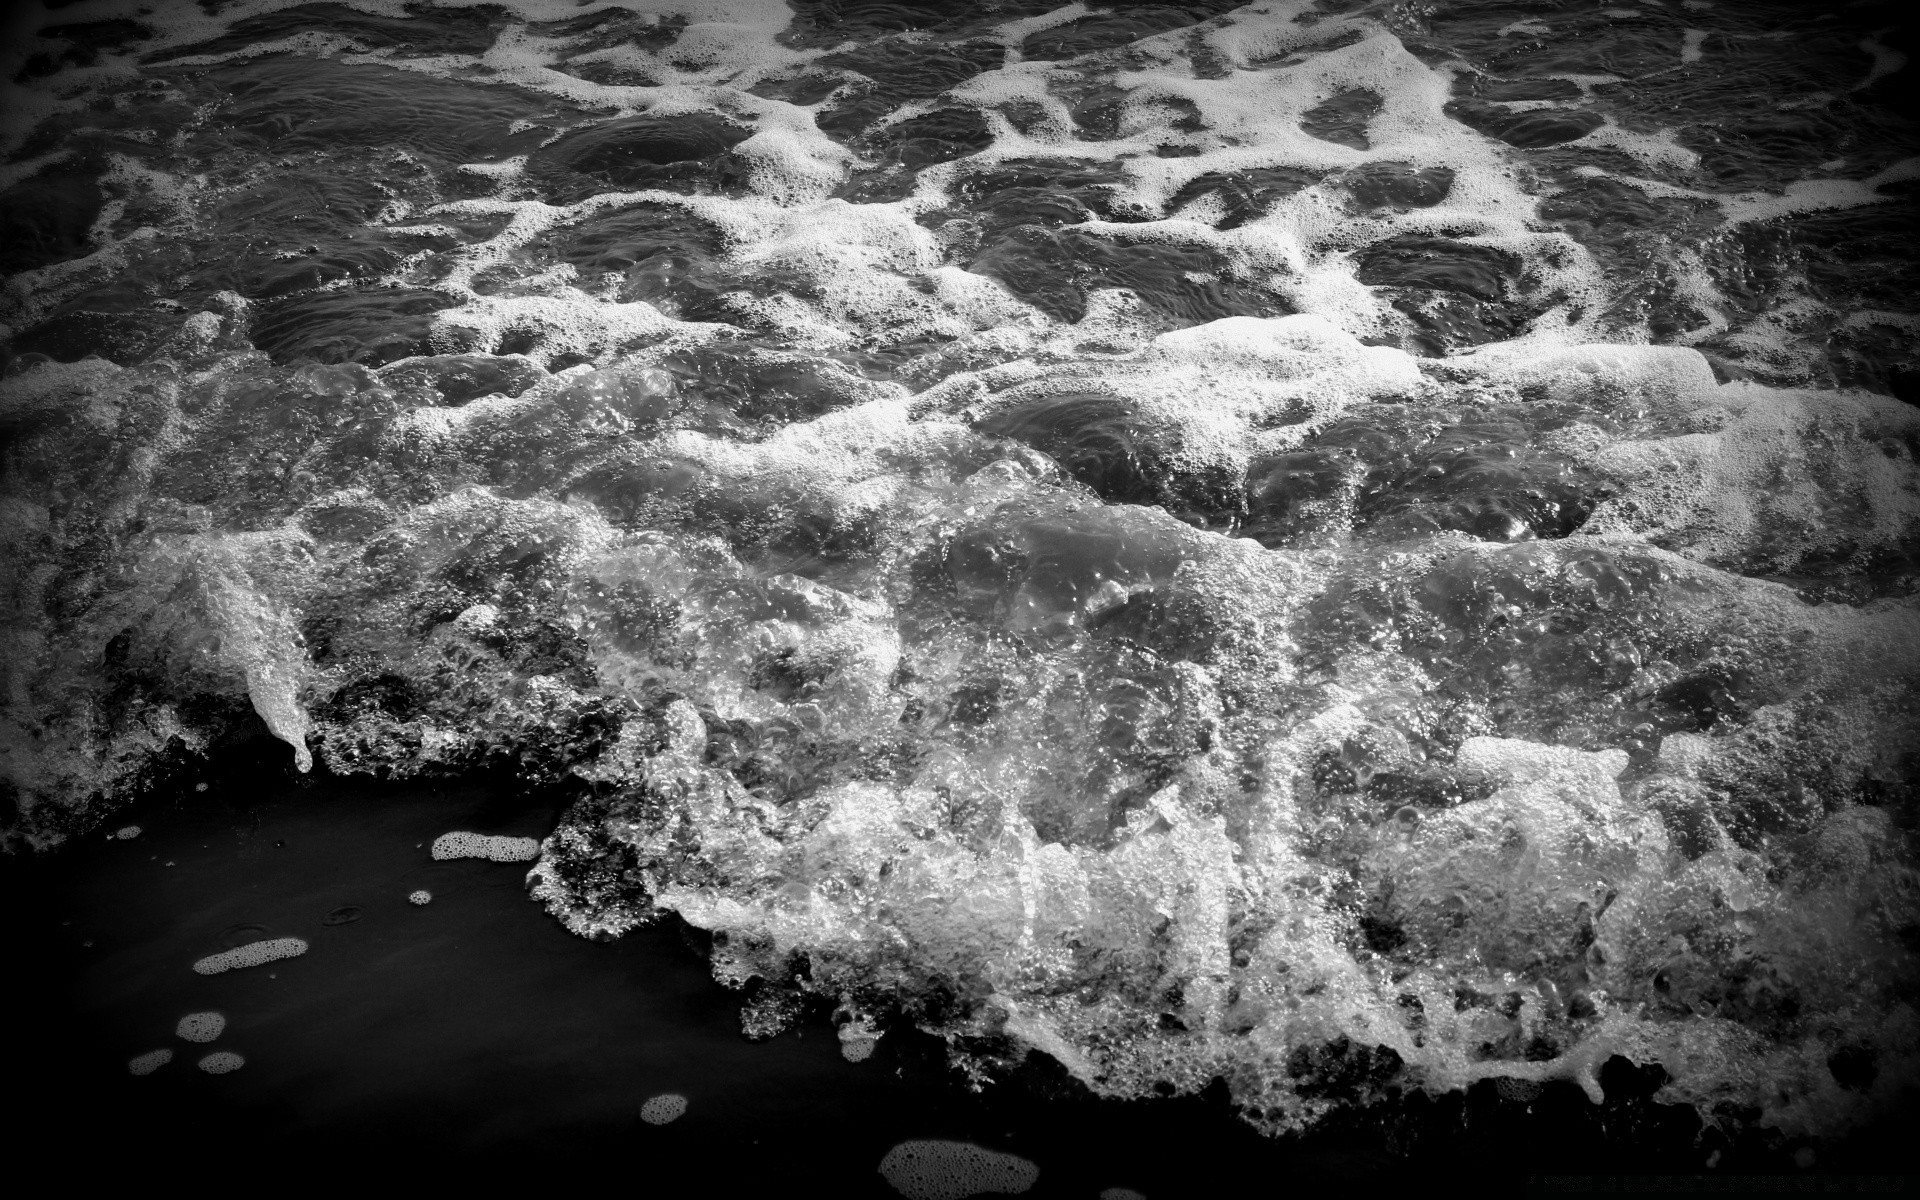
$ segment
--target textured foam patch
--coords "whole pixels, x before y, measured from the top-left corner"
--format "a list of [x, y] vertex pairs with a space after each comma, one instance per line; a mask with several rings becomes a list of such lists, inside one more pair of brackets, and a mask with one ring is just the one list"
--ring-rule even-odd
[[138, 1055], [127, 1061], [130, 1074], [137, 1076], [150, 1075], [173, 1060], [174, 1054], [172, 1050], [163, 1048]]
[[189, 1042], [204, 1043], [216, 1040], [226, 1028], [227, 1018], [218, 1011], [194, 1012], [182, 1017], [176, 1025], [176, 1036]]
[[536, 859], [540, 852], [540, 842], [535, 838], [477, 834], [468, 832], [450, 832], [436, 837], [431, 848], [431, 856], [438, 861], [469, 858], [477, 858], [497, 862], [527, 862]]
[[649, 1098], [642, 1106], [640, 1114], [642, 1120], [651, 1125], [664, 1125], [672, 1122], [684, 1115], [690, 1104], [685, 1096], [674, 1093], [666, 1093]]
[[877, 1047], [880, 1034], [869, 1021], [855, 1019], [840, 1026], [837, 1032], [843, 1058], [850, 1062], [862, 1062], [871, 1058]]
[[239, 1054], [228, 1051], [218, 1051], [202, 1057], [197, 1064], [200, 1070], [211, 1075], [222, 1075], [236, 1071], [245, 1065], [245, 1058]]
[[896, 1145], [883, 1157], [878, 1170], [890, 1186], [908, 1200], [957, 1200], [985, 1194], [1024, 1194], [1035, 1184], [1040, 1171], [1034, 1163], [1011, 1154], [990, 1150], [970, 1143], [939, 1140], [913, 1140]]
[[423, 888], [409, 893], [407, 898], [410, 904], [417, 906], [424, 906], [431, 903], [433, 898], [431, 893]]
[[304, 954], [309, 947], [307, 942], [297, 936], [257, 941], [200, 959], [192, 966], [195, 972], [204, 975], [211, 975], [258, 966], [263, 964]]

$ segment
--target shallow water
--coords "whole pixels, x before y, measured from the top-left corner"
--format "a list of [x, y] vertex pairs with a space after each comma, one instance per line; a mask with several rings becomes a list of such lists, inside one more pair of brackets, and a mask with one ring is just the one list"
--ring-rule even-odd
[[[1389, 3], [852, 5], [726, 0], [619, 5], [79, 1], [15, 9], [1, 137], [6, 767], [11, 851], [125, 856], [186, 826], [93, 847], [134, 806], [220, 776], [230, 748], [270, 734], [304, 778], [399, 780], [390, 813], [276, 799], [258, 820], [370, 839], [437, 811], [422, 787], [492, 772], [539, 801], [481, 832], [543, 839], [528, 885], [508, 863], [440, 862], [449, 891], [381, 841], [380, 895], [320, 886], [348, 841], [315, 853], [311, 896], [275, 875], [275, 913], [242, 913], [249, 858], [206, 860], [201, 907], [246, 938], [303, 937], [310, 953], [217, 980], [316, 972], [331, 944], [368, 957], [316, 993], [374, 978], [385, 928], [431, 969], [381, 987], [435, 1012], [482, 961], [535, 972], [487, 1020], [537, 1027], [501, 1070], [566, 1071], [666, 994], [608, 965], [686, 925], [728, 994], [685, 980], [697, 1024], [744, 1000], [716, 1061], [774, 1064], [808, 1012], [844, 1064], [793, 1068], [796, 1088], [859, 1094], [861, 1069], [910, 1044], [986, 1090], [1035, 1073], [1106, 1104], [1210, 1104], [1277, 1138], [1494, 1090], [1633, 1103], [1761, 1154], [1815, 1153], [1910, 1108], [1920, 1029], [1914, 1013], [1919, 503], [1911, 25], [1898, 5]], [[578, 1137], [676, 1083], [638, 1034], [567, 1097], [505, 1103], [506, 1077], [445, 1090], [496, 1098], [445, 1117], [447, 1137]], [[302, 1042], [312, 997], [271, 1008], [286, 1049], [219, 1078], [254, 1109], [344, 1129], [381, 1093], [326, 1080], [349, 1036]], [[339, 1001], [392, 1065], [391, 1096], [473, 1071], [477, 1024], [377, 1033], [379, 1006]], [[583, 1005], [548, 1029], [525, 1018], [555, 988]], [[120, 941], [135, 980], [178, 947]], [[464, 909], [484, 877], [500, 908]]]
[[[523, 868], [480, 862], [433, 862], [426, 850], [434, 835], [457, 826], [544, 831], [559, 814], [474, 787], [428, 793], [323, 785], [260, 798], [198, 793], [130, 843], [85, 849], [54, 895], [37, 897], [39, 914], [61, 913], [57, 937], [73, 958], [71, 1023], [86, 1032], [58, 1080], [82, 1095], [102, 1090], [140, 1117], [127, 1135], [164, 1146], [171, 1108], [182, 1105], [231, 1128], [241, 1147], [258, 1138], [292, 1147], [323, 1139], [353, 1158], [387, 1143], [413, 1143], [419, 1152], [517, 1156], [578, 1143], [629, 1141], [634, 1151], [680, 1157], [719, 1139], [743, 1153], [804, 1112], [815, 1136], [843, 1131], [817, 1152], [831, 1160], [885, 1152], [870, 1114], [913, 1090], [889, 1069], [859, 1069], [843, 1061], [829, 1032], [750, 1046], [697, 957], [669, 934], [598, 946], [569, 936], [524, 901]], [[210, 1009], [229, 1018], [215, 1047], [245, 1054], [246, 1066], [212, 1088], [191, 1069], [199, 1048], [126, 1089], [121, 1047], [175, 1044], [173, 1016]], [[236, 938], [306, 937], [309, 954], [209, 979], [191, 974], [187, 962]], [[689, 1115], [648, 1147], [638, 1117], [647, 1096], [677, 1089], [697, 1100]], [[929, 1120], [951, 1122], [920, 1077], [917, 1097]], [[328, 916], [350, 902], [360, 919], [335, 925]], [[430, 905], [409, 905], [408, 892], [430, 889]]]
[[[956, 1085], [938, 1043], [901, 1031], [859, 1065], [846, 1062], [823, 1012], [769, 1042], [739, 1037], [739, 997], [711, 981], [697, 935], [659, 926], [600, 944], [571, 936], [524, 899], [519, 868], [430, 858], [431, 838], [449, 828], [538, 831], [560, 814], [493, 779], [434, 789], [284, 779], [269, 768], [238, 766], [212, 788], [142, 805], [143, 831], [133, 839], [89, 839], [57, 860], [9, 873], [9, 947], [33, 985], [8, 995], [8, 1026], [25, 1037], [12, 1054], [9, 1077], [38, 1103], [15, 1121], [22, 1137], [51, 1149], [110, 1139], [117, 1170], [264, 1172], [263, 1178], [380, 1170], [390, 1178], [528, 1178], [563, 1160], [593, 1175], [630, 1156], [648, 1187], [686, 1186], [714, 1196], [781, 1184], [849, 1196], [889, 1196], [876, 1171], [888, 1148], [915, 1137], [964, 1140], [1027, 1156], [1042, 1169], [1034, 1196], [1081, 1196], [1124, 1185], [1161, 1197], [1220, 1195], [1258, 1178], [1286, 1177], [1300, 1186], [1396, 1179], [1409, 1170], [1470, 1170], [1489, 1188], [1519, 1190], [1527, 1177], [1570, 1171], [1699, 1171], [1710, 1153], [1723, 1173], [1795, 1171], [1789, 1156], [1761, 1139], [1696, 1141], [1686, 1124], [1645, 1111], [1646, 1084], [1615, 1068], [1616, 1100], [1598, 1111], [1568, 1084], [1509, 1100], [1485, 1085], [1456, 1105], [1397, 1104], [1374, 1119], [1277, 1144], [1232, 1122], [1222, 1095], [1202, 1101], [1093, 1102], [1056, 1073], [1018, 1076], [977, 1096]], [[211, 978], [190, 971], [197, 955], [282, 935], [308, 939], [309, 954]], [[1898, 1171], [1872, 1132], [1830, 1149], [1828, 1169]], [[687, 1115], [653, 1128], [641, 1116], [646, 1099], [669, 1091], [688, 1097]], [[226, 1019], [209, 1045], [181, 1041], [179, 1017], [212, 1012]], [[207, 1052], [240, 1053], [245, 1066], [214, 1078], [194, 1068]], [[151, 1048], [172, 1048], [173, 1058], [148, 1074], [130, 1075], [126, 1061]], [[426, 907], [406, 900], [421, 887], [433, 893]]]

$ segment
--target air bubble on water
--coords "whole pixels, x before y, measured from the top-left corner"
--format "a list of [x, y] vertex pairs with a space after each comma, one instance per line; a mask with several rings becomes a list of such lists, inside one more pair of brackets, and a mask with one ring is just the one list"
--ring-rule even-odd
[[882, 1159], [878, 1171], [892, 1188], [907, 1200], [960, 1200], [985, 1194], [1021, 1195], [1030, 1190], [1039, 1176], [1039, 1168], [1028, 1159], [965, 1142], [941, 1140], [910, 1140], [892, 1147]]
[[253, 942], [200, 959], [192, 966], [195, 972], [204, 975], [218, 974], [237, 969], [242, 969], [304, 954], [309, 948], [305, 940], [295, 937], [287, 937]]
[[223, 928], [216, 937], [216, 941], [225, 948], [232, 949], [265, 940], [269, 931], [266, 925], [242, 922]]
[[665, 1093], [649, 1098], [641, 1107], [641, 1119], [650, 1125], [663, 1125], [673, 1122], [685, 1114], [690, 1104], [685, 1096], [675, 1093]]
[[116, 830], [109, 836], [113, 839], [122, 840], [131, 840], [140, 836], [142, 829], [140, 825], [127, 825]]
[[417, 906], [423, 906], [431, 903], [433, 898], [431, 893], [423, 888], [409, 893], [407, 898], [410, 904]]
[[227, 1021], [225, 1015], [216, 1011], [203, 1011], [189, 1014], [180, 1018], [176, 1026], [176, 1036], [187, 1041], [201, 1043], [217, 1040], [226, 1027]]
[[198, 1062], [198, 1068], [207, 1074], [220, 1075], [233, 1072], [244, 1066], [246, 1060], [239, 1054], [228, 1051], [219, 1051], [202, 1057]]
[[174, 1054], [173, 1050], [162, 1048], [139, 1055], [129, 1060], [128, 1071], [135, 1076], [145, 1076], [153, 1073], [163, 1066], [172, 1061]]

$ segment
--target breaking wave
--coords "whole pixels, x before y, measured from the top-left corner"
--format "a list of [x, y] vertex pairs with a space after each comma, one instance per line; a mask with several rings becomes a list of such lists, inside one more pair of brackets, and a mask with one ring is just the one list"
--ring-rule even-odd
[[750, 991], [748, 1033], [766, 1036], [823, 999], [856, 1061], [897, 1021], [938, 1033], [977, 1081], [1039, 1052], [1105, 1096], [1188, 1094], [1221, 1078], [1247, 1121], [1276, 1133], [1397, 1090], [1570, 1079], [1594, 1095], [1613, 1055], [1665, 1071], [1663, 1098], [1718, 1121], [1830, 1134], [1898, 1099], [1920, 1054], [1914, 955], [1920, 411], [1915, 409], [1914, 129], [1892, 100], [1906, 67], [1892, 7], [1820, 14], [1792, 4], [1192, 3], [1182, 5], [681, 0], [629, 4], [75, 0], [13, 39], [2, 186], [6, 765], [11, 846], [50, 848], [251, 728], [285, 741], [297, 768], [404, 777], [501, 765], [579, 795], [529, 880], [570, 929], [607, 938], [668, 912], [712, 934], [716, 977]]

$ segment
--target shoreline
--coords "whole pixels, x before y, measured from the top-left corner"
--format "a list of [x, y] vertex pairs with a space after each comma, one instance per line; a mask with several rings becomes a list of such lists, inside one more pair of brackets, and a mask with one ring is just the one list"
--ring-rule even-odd
[[[1488, 1083], [1439, 1099], [1416, 1093], [1332, 1117], [1308, 1134], [1269, 1142], [1233, 1116], [1220, 1083], [1198, 1097], [1141, 1101], [1096, 1100], [1040, 1056], [977, 1095], [946, 1067], [940, 1042], [914, 1030], [890, 1030], [867, 1062], [845, 1063], [824, 1010], [763, 1044], [741, 1037], [736, 1014], [745, 998], [709, 978], [696, 932], [673, 918], [601, 945], [568, 934], [523, 893], [519, 864], [430, 860], [426, 844], [449, 828], [541, 837], [559, 816], [558, 800], [516, 793], [496, 778], [398, 783], [293, 775], [268, 759], [134, 806], [124, 817], [143, 831], [130, 842], [91, 837], [0, 871], [32, 985], [9, 997], [13, 1030], [33, 1032], [14, 1067], [24, 1093], [46, 1098], [19, 1132], [25, 1145], [115, 1145], [130, 1161], [203, 1152], [210, 1134], [224, 1154], [272, 1162], [325, 1149], [326, 1167], [430, 1159], [485, 1173], [638, 1154], [664, 1156], [646, 1170], [710, 1190], [716, 1161], [741, 1188], [808, 1177], [845, 1195], [892, 1196], [874, 1168], [891, 1144], [917, 1136], [967, 1140], [1027, 1157], [1042, 1167], [1034, 1195], [1086, 1195], [1125, 1186], [1151, 1197], [1224, 1194], [1245, 1179], [1380, 1183], [1442, 1174], [1482, 1180], [1502, 1191], [1615, 1190], [1607, 1176], [1665, 1176], [1661, 1191], [1724, 1191], [1746, 1172], [1797, 1190], [1799, 1181], [1864, 1186], [1905, 1164], [1896, 1149], [1902, 1113], [1818, 1147], [1810, 1167], [1757, 1131], [1732, 1144], [1696, 1130], [1691, 1112], [1649, 1101], [1658, 1079], [1615, 1059], [1602, 1074], [1609, 1100], [1595, 1107], [1569, 1083], [1510, 1098]], [[233, 937], [303, 936], [314, 949], [297, 959], [206, 979], [189, 965]], [[179, 1042], [168, 1032], [179, 1015], [204, 1008], [227, 1013], [229, 1031], [204, 1048]], [[656, 1129], [638, 1119], [645, 1098], [670, 1090], [690, 1097], [687, 1117]], [[244, 1053], [246, 1068], [216, 1079], [193, 1071], [193, 1059], [216, 1049]], [[150, 1078], [129, 1077], [126, 1060], [166, 1045], [176, 1058]], [[411, 907], [407, 893], [424, 885], [433, 903]]]

